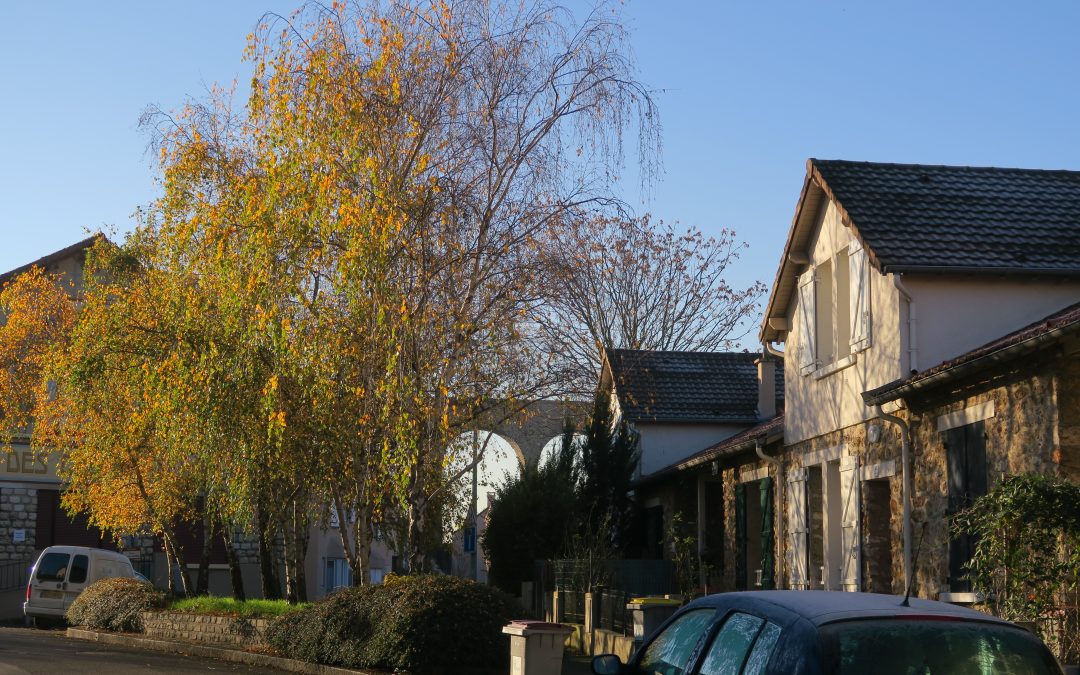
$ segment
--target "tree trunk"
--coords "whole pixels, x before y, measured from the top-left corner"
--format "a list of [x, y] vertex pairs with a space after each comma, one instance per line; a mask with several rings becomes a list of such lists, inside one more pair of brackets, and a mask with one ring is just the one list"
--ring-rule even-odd
[[208, 515], [204, 513], [202, 520], [202, 539], [199, 566], [195, 591], [195, 595], [208, 595], [209, 571], [211, 548], [214, 534], [212, 521]]
[[256, 517], [259, 540], [259, 552], [262, 589], [264, 599], [282, 599], [280, 576], [278, 570], [274, 538], [274, 534], [269, 517], [265, 510], [260, 507], [257, 511]]
[[285, 599], [290, 604], [297, 604], [296, 565], [296, 557], [295, 553], [296, 545], [294, 525], [291, 515], [292, 508], [287, 509], [288, 514], [280, 526], [283, 533], [285, 577]]
[[167, 589], [169, 597], [175, 597], [176, 593], [175, 584], [175, 579], [173, 569], [173, 558], [170, 549], [169, 542], [163, 532], [162, 537], [162, 544], [166, 559], [167, 573]]
[[407, 565], [409, 574], [420, 574], [424, 569], [423, 530], [425, 517], [424, 506], [421, 500], [410, 501], [408, 510]]
[[235, 600], [242, 602], [246, 600], [241, 569], [239, 563], [234, 544], [233, 532], [229, 526], [223, 527], [223, 536], [225, 541], [226, 555], [230, 573], [230, 577], [232, 589], [232, 595]]
[[310, 515], [304, 504], [294, 500], [293, 505], [293, 533], [295, 561], [295, 576], [294, 581], [296, 602], [307, 602], [306, 575], [306, 556], [308, 548], [310, 533]]
[[172, 594], [175, 594], [175, 585], [172, 568], [174, 562], [179, 572], [179, 577], [183, 596], [187, 597], [191, 595], [191, 587], [188, 575], [180, 549], [176, 545], [175, 541], [167, 530], [163, 530], [162, 535], [167, 559], [174, 561], [169, 563], [169, 589]]

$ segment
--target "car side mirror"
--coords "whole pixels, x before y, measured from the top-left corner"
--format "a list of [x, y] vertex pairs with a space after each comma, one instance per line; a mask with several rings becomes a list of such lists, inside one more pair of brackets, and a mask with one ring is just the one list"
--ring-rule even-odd
[[622, 669], [622, 664], [618, 656], [613, 654], [605, 654], [594, 657], [592, 661], [592, 672], [596, 675], [618, 675]]

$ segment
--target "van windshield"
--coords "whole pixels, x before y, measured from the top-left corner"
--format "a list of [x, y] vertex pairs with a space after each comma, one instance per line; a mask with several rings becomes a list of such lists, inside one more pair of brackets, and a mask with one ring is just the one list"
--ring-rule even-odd
[[886, 620], [851, 621], [825, 625], [821, 629], [827, 673], [875, 673], [881, 675], [934, 675], [940, 673], [960, 675], [1047, 675], [1060, 673], [1052, 656], [1037, 638], [1022, 629], [1009, 626], [978, 622], [919, 619]]
[[70, 555], [66, 553], [51, 552], [44, 555], [37, 566], [36, 577], [38, 581], [49, 582], [60, 582], [64, 581], [67, 571]]

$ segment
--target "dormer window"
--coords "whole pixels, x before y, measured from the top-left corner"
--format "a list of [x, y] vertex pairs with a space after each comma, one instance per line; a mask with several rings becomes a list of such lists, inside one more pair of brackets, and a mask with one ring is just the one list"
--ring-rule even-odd
[[801, 375], [813, 373], [823, 376], [853, 363], [857, 353], [868, 348], [870, 344], [870, 312], [868, 266], [865, 252], [858, 240], [853, 240], [848, 246], [834, 253], [830, 258], [807, 270], [799, 279], [798, 311], [799, 323], [799, 362]]

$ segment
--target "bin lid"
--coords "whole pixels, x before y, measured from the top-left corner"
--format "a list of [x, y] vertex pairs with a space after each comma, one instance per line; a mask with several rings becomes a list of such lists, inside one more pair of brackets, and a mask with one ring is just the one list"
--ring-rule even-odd
[[630, 599], [629, 604], [634, 605], [639, 605], [644, 607], [653, 606], [678, 606], [683, 604], [678, 600], [662, 597], [639, 597]]
[[546, 622], [538, 620], [532, 620], [522, 619], [520, 620], [514, 620], [503, 628], [503, 633], [509, 634], [524, 635], [542, 633], [547, 633], [568, 634], [574, 631], [572, 628], [563, 624]]

